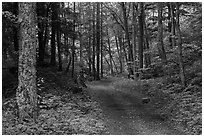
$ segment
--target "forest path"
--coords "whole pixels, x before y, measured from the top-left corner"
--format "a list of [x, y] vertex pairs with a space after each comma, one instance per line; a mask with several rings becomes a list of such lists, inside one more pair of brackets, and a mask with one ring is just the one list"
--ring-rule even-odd
[[111, 84], [113, 81], [109, 79], [106, 80], [96, 81], [88, 83], [88, 85], [89, 91], [92, 97], [101, 104], [102, 109], [104, 116], [106, 126], [111, 135], [137, 135], [135, 134], [143, 135], [176, 135], [185, 134], [178, 130], [178, 128], [172, 125], [158, 114], [154, 114], [153, 108], [151, 107], [151, 103], [147, 104], [143, 104], [141, 103], [142, 99], [140, 98], [145, 97], [136, 91], [133, 91], [138, 93], [133, 95], [127, 94], [123, 92], [120, 92], [120, 90], [116, 90]]

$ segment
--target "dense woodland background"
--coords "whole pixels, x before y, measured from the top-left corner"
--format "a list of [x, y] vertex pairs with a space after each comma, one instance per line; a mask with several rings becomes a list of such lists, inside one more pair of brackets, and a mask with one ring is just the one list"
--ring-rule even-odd
[[[82, 92], [86, 91], [85, 81], [98, 80], [113, 77], [119, 77], [122, 79], [115, 82], [116, 86], [130, 87], [139, 85], [143, 93], [161, 100], [165, 97], [168, 101], [160, 102], [159, 108], [162, 113], [175, 122], [185, 125], [184, 131], [188, 134], [201, 134], [202, 126], [202, 28], [202, 4], [193, 2], [178, 3], [160, 2], [162, 3], [150, 2], [140, 2], [136, 3], [124, 2], [59, 2], [21, 3], [11, 2], [9, 3], [2, 3], [2, 74], [3, 116], [3, 134], [23, 134], [19, 132], [22, 127], [15, 127], [17, 130], [11, 133], [9, 129], [8, 119], [13, 119], [17, 117], [23, 120], [28, 119], [34, 119], [35, 123], [38, 118], [38, 103], [54, 86], [56, 94], [62, 96], [64, 90], [74, 93]], [[40, 132], [36, 134], [49, 134], [46, 132]], [[15, 104], [9, 109], [8, 104]], [[16, 112], [8, 113], [16, 108]], [[99, 134], [97, 131], [92, 134]], [[72, 134], [71, 130], [70, 132], [65, 134]], [[29, 134], [26, 130], [25, 134]]]

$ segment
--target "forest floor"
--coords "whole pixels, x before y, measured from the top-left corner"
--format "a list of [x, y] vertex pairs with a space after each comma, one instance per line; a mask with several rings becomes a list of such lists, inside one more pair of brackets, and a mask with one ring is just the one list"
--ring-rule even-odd
[[86, 90], [85, 88], [81, 91], [77, 87], [72, 80], [67, 77], [64, 73], [60, 72], [56, 72], [50, 71], [53, 69], [48, 69], [42, 68], [38, 73], [37, 83], [39, 107], [38, 114], [37, 122], [19, 121], [18, 116], [18, 108], [16, 103], [15, 94], [10, 94], [16, 89], [12, 87], [7, 89], [7, 91], [2, 91], [7, 93], [6, 97], [3, 97], [2, 106], [2, 134], [5, 135], [70, 135], [77, 134], [75, 135], [84, 134], [88, 135], [97, 134], [97, 135], [104, 134], [109, 134], [106, 130], [103, 122], [102, 115], [102, 111], [99, 106], [97, 102], [92, 100]]
[[107, 79], [105, 80], [97, 81], [89, 83], [90, 93], [93, 98], [101, 104], [104, 119], [107, 129], [112, 135], [132, 135], [136, 134], [143, 135], [179, 135], [184, 134], [178, 125], [172, 124], [172, 121], [166, 118], [162, 115], [156, 112], [154, 107], [151, 102], [147, 104], [142, 104], [142, 98], [147, 97], [136, 89], [133, 90], [118, 88], [114, 86], [114, 82], [118, 79]]

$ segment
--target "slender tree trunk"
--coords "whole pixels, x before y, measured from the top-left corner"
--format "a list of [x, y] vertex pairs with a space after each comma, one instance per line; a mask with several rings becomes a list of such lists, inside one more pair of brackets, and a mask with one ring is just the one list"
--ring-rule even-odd
[[96, 69], [97, 67], [96, 80], [100, 80], [100, 75], [99, 77], [100, 71], [100, 4], [101, 3], [97, 2], [97, 15], [96, 19], [97, 17], [96, 28], [96, 36], [97, 44], [96, 48], [97, 60], [97, 66]]
[[166, 66], [167, 62], [166, 55], [163, 42], [163, 31], [162, 16], [162, 10], [163, 4], [164, 3], [160, 2], [158, 4], [158, 46], [157, 44], [158, 48], [160, 57], [164, 65], [165, 64]]
[[58, 59], [59, 67], [59, 71], [62, 71], [62, 65], [61, 52], [61, 41], [60, 43], [61, 35], [60, 31], [58, 28], [57, 35], [57, 41], [58, 55]]
[[38, 37], [39, 49], [38, 53], [39, 52], [38, 60], [38, 64], [40, 65], [44, 64], [44, 45], [43, 36], [44, 28], [44, 24], [40, 17], [44, 17], [44, 3], [37, 3], [37, 8], [38, 24]]
[[177, 2], [176, 5], [176, 27], [178, 38], [178, 53], [179, 63], [180, 69], [180, 73], [181, 81], [184, 88], [186, 84], [185, 80], [185, 76], [184, 67], [182, 56], [182, 42], [180, 29], [179, 16], [180, 11], [179, 10], [179, 4], [181, 3]]
[[[19, 50], [19, 46], [18, 33], [18, 28], [14, 27], [13, 28], [13, 38], [14, 42], [13, 40], [14, 44], [14, 50], [17, 51]], [[13, 2], [13, 14], [17, 16], [18, 14], [18, 2]]]
[[[172, 27], [171, 20], [171, 7], [170, 2], [167, 3], [168, 11], [168, 18], [167, 16], [168, 20], [168, 32], [171, 33], [172, 29], [171, 31]], [[173, 38], [169, 37], [169, 46], [172, 47], [172, 39]]]
[[[44, 47], [43, 51], [45, 52], [46, 42], [47, 44], [48, 32], [48, 18], [51, 4], [49, 4], [46, 11], [46, 16], [45, 16], [47, 20], [46, 19], [45, 27], [44, 31], [45, 29], [44, 34], [43, 47]], [[44, 57], [43, 56], [43, 58], [44, 58]]]
[[112, 55], [111, 54], [111, 59], [115, 68], [117, 75], [118, 73], [118, 69], [116, 64], [114, 60]]
[[93, 29], [92, 27], [93, 31], [93, 46], [92, 50], [93, 49], [92, 61], [92, 65], [93, 69], [92, 67], [93, 72], [94, 80], [96, 80], [96, 75], [95, 62], [95, 48], [96, 44], [95, 37], [95, 2], [93, 5]]
[[101, 61], [101, 66], [100, 64], [101, 68], [101, 79], [103, 76], [103, 18], [102, 20], [103, 16], [102, 13], [103, 15], [102, 8], [102, 1], [101, 3], [101, 17], [100, 15], [101, 18], [100, 27], [101, 25], [100, 30], [100, 35], [101, 39], [100, 37], [101, 40], [100, 45], [101, 43], [100, 51], [101, 57], [100, 55], [101, 59], [100, 58]]
[[[72, 78], [74, 78], [74, 74], [75, 62], [75, 18], [73, 21], [73, 36], [72, 49]], [[75, 12], [75, 1], [74, 3], [74, 14]]]
[[147, 68], [151, 66], [151, 62], [150, 53], [149, 49], [150, 51], [148, 36], [149, 36], [147, 30], [146, 22], [144, 20], [144, 28], [145, 42], [144, 46], [145, 45], [144, 47], [147, 53], [145, 53], [144, 57], [145, 55], [145, 67]]
[[[61, 35], [60, 28], [60, 24], [58, 21], [57, 26], [57, 42], [58, 56], [58, 62], [59, 66], [57, 67], [59, 67], [59, 71], [62, 71], [62, 66], [61, 51]], [[60, 16], [60, 12], [59, 11], [60, 7], [60, 3], [57, 3], [57, 19], [59, 22]]]
[[[104, 57], [106, 62], [107, 62], [111, 75], [113, 75], [113, 68], [111, 64], [109, 63], [107, 58], [105, 57]], [[110, 59], [110, 61], [111, 61], [111, 60]]]
[[144, 11], [143, 2], [140, 2], [139, 5], [139, 14], [138, 18], [139, 26], [139, 39], [137, 40], [139, 40], [138, 44], [139, 42], [138, 48], [139, 62], [139, 68], [143, 68], [143, 42], [144, 30], [143, 23], [144, 25], [144, 20], [143, 16], [144, 18], [143, 14], [144, 16]]
[[16, 98], [19, 109], [19, 116], [21, 120], [30, 120], [31, 118], [35, 121], [36, 121], [37, 115], [37, 101], [36, 74], [36, 51], [37, 43], [36, 16], [36, 3], [32, 2], [24, 3], [20, 2], [19, 5], [19, 20], [21, 20], [20, 29], [20, 39], [19, 44], [20, 48], [19, 55], [19, 67], [18, 72], [19, 70], [18, 81], [19, 81], [18, 88], [16, 92]]
[[[82, 33], [82, 28], [80, 24], [78, 28], [79, 28], [79, 34], [80, 48], [80, 52], [79, 50], [80, 56], [80, 62], [84, 61], [83, 60], [82, 57], [83, 59], [83, 50], [82, 52], [83, 48], [83, 44]], [[80, 17], [80, 21], [81, 19], [83, 23], [83, 16], [82, 9], [82, 5], [81, 4], [83, 3], [79, 2], [78, 7], [80, 16], [81, 14], [82, 16]]]
[[113, 66], [112, 62], [113, 64], [112, 59], [111, 48], [110, 44], [110, 40], [109, 36], [108, 27], [106, 27], [107, 35], [108, 49], [107, 48], [110, 60], [111, 74], [112, 76], [114, 71], [113, 70]]
[[118, 42], [119, 46], [120, 50], [119, 48], [120, 52], [120, 56], [121, 60], [120, 69], [121, 73], [123, 73], [123, 69], [124, 59], [123, 52], [124, 54], [123, 49], [123, 47], [121, 38], [118, 34], [118, 40], [119, 44]]
[[175, 45], [175, 25], [174, 14], [174, 10], [175, 8], [173, 3], [171, 1], [170, 5], [171, 9], [171, 33], [172, 47], [176, 46]]
[[137, 35], [136, 32], [137, 34], [137, 29], [136, 31], [137, 27], [136, 25], [137, 25], [136, 13], [136, 9], [135, 6], [136, 6], [134, 2], [132, 3], [132, 7], [133, 13], [132, 11], [133, 17], [133, 25], [132, 23], [133, 27], [133, 69], [134, 79], [136, 79], [137, 78], [136, 73], [136, 46], [137, 46], [136, 44], [137, 40], [136, 42], [137, 37], [136, 39]]
[[57, 23], [56, 25], [57, 15], [57, 8], [56, 10], [57, 5], [56, 4], [58, 3], [52, 3], [52, 8], [51, 6], [52, 10], [52, 24], [51, 22], [52, 28], [51, 43], [51, 60], [50, 64], [53, 66], [57, 65], [56, 64], [56, 47], [55, 43], [56, 37], [56, 31]]
[[120, 67], [120, 73], [122, 73], [122, 60], [120, 51], [118, 42], [117, 37], [116, 35], [115, 37], [116, 45], [118, 56]]
[[91, 56], [92, 55], [91, 48], [91, 38], [90, 37], [92, 36], [89, 36], [88, 41], [88, 61], [89, 59], [88, 63], [89, 69], [89, 74], [91, 74], [92, 70], [92, 65], [91, 67], [92, 63]]
[[[122, 49], [123, 47], [123, 51], [124, 55], [123, 53], [125, 61], [128, 62], [128, 58], [125, 46], [124, 45], [123, 43]], [[122, 36], [122, 41], [120, 42], [124, 43], [124, 39]]]
[[[124, 2], [121, 3], [122, 8], [124, 21], [125, 31], [126, 37], [128, 44], [128, 62], [132, 62], [133, 60], [133, 56], [132, 47], [130, 43], [130, 39], [128, 25], [128, 21], [126, 11], [126, 7]], [[130, 72], [129, 72], [132, 76], [133, 72], [130, 66], [129, 67]]]

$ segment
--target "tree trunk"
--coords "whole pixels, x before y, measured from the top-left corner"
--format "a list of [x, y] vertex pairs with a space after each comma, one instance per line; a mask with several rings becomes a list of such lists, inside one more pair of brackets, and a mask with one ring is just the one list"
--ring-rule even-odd
[[166, 66], [167, 62], [166, 55], [163, 42], [163, 30], [162, 15], [162, 10], [163, 4], [164, 3], [160, 2], [158, 4], [158, 44], [157, 44], [160, 57], [164, 65], [165, 64]]
[[[71, 57], [72, 61], [72, 78], [74, 78], [74, 74], [75, 62], [75, 58], [74, 60], [75, 56], [75, 18], [73, 21], [73, 36], [72, 49], [72, 59]], [[74, 3], [74, 14], [75, 12], [75, 1]]]
[[180, 11], [179, 10], [179, 4], [181, 3], [177, 2], [176, 5], [176, 27], [178, 38], [178, 53], [179, 63], [180, 69], [180, 73], [181, 81], [184, 88], [186, 84], [185, 80], [185, 76], [184, 67], [182, 56], [182, 42], [180, 29], [179, 16]]
[[[59, 66], [57, 67], [59, 67], [59, 71], [62, 71], [62, 66], [61, 51], [61, 35], [60, 28], [60, 24], [58, 21], [57, 26], [57, 42], [58, 56], [58, 62]], [[57, 3], [57, 19], [59, 22], [60, 16], [60, 12], [59, 11], [60, 7], [60, 3]]]
[[137, 76], [136, 75], [136, 46], [137, 46], [136, 44], [137, 40], [136, 42], [137, 37], [136, 39], [137, 35], [136, 32], [137, 34], [137, 29], [136, 31], [137, 27], [136, 13], [136, 9], [135, 6], [136, 6], [134, 2], [132, 3], [132, 7], [133, 13], [132, 11], [133, 19], [133, 24], [132, 22], [133, 28], [133, 70], [134, 78], [135, 80]]
[[[172, 26], [171, 21], [171, 7], [170, 2], [167, 3], [168, 11], [168, 18], [167, 16], [168, 22], [168, 32], [171, 33], [172, 29], [171, 31]], [[172, 47], [172, 39], [173, 38], [169, 37], [169, 46]]]
[[37, 3], [37, 8], [38, 24], [38, 37], [39, 49], [38, 53], [39, 53], [38, 59], [38, 63], [41, 67], [42, 64], [44, 64], [44, 51], [45, 53], [44, 49], [45, 50], [43, 38], [44, 26], [44, 24], [41, 18], [42, 17], [44, 17], [44, 9], [45, 11], [44, 7], [44, 3]]
[[[90, 75], [92, 71], [92, 67], [91, 64], [92, 66], [91, 54], [92, 56], [91, 43], [91, 38], [90, 37], [92, 36], [89, 36], [88, 41], [88, 63], [89, 69], [89, 73]], [[89, 35], [90, 35], [90, 34], [89, 33]]]
[[110, 60], [111, 74], [112, 76], [113, 74], [113, 66], [112, 62], [113, 64], [112, 59], [111, 50], [110, 41], [108, 29], [108, 27], [106, 27], [107, 35], [108, 49], [107, 48]]
[[51, 43], [51, 60], [50, 64], [53, 66], [57, 65], [56, 64], [56, 47], [55, 43], [56, 37], [56, 31], [57, 23], [56, 25], [57, 15], [57, 8], [56, 10], [57, 5], [56, 4], [58, 3], [52, 3], [52, 7], [51, 5], [52, 11], [52, 24], [51, 22], [52, 28]]
[[175, 45], [175, 26], [174, 13], [174, 8], [175, 10], [174, 5], [171, 1], [170, 5], [171, 9], [171, 33], [172, 47], [176, 46]]
[[143, 68], [143, 42], [144, 30], [143, 28], [144, 20], [143, 16], [144, 18], [143, 14], [144, 16], [144, 9], [143, 4], [141, 1], [139, 4], [139, 14], [138, 18], [139, 26], [139, 37], [138, 42], [139, 40], [138, 44], [139, 42], [138, 48], [139, 62], [139, 68]]
[[[128, 25], [128, 21], [126, 11], [126, 7], [124, 2], [121, 3], [122, 8], [124, 21], [125, 31], [126, 37], [128, 44], [128, 62], [132, 62], [133, 60], [133, 56], [132, 47], [130, 43], [130, 39]], [[129, 67], [130, 71], [129, 73], [132, 75], [133, 73], [131, 72], [133, 72], [130, 66], [129, 65], [130, 69]]]
[[115, 36], [116, 45], [118, 56], [120, 67], [120, 72], [121, 74], [123, 69], [122, 68], [122, 60], [121, 53], [119, 48], [119, 44], [117, 38], [117, 36]]
[[101, 59], [100, 58], [101, 61], [101, 66], [100, 64], [101, 68], [101, 79], [103, 76], [103, 18], [102, 20], [103, 16], [102, 13], [103, 15], [102, 6], [102, 1], [101, 3], [101, 17], [100, 15], [101, 20], [100, 25], [101, 23], [100, 28], [100, 35], [101, 39], [100, 37], [101, 41], [100, 43], [101, 45], [100, 49]]
[[16, 98], [19, 109], [19, 116], [21, 120], [30, 120], [31, 118], [35, 121], [36, 121], [37, 115], [37, 101], [36, 74], [36, 50], [37, 44], [36, 15], [36, 3], [32, 2], [24, 3], [20, 2], [22, 3], [19, 3], [19, 20], [21, 21], [20, 28], [20, 39], [19, 44], [20, 48], [19, 55], [19, 70], [18, 68], [19, 73], [18, 78], [19, 82], [17, 91], [16, 92]]
[[151, 66], [151, 62], [150, 53], [149, 43], [148, 36], [149, 36], [147, 30], [147, 28], [145, 20], [144, 21], [144, 28], [145, 42], [144, 46], [145, 45], [144, 47], [146, 51], [147, 52], [143, 55], [145, 56], [145, 62], [144, 60], [145, 64], [145, 68], [147, 68]]
[[92, 44], [93, 46], [92, 51], [93, 49], [92, 61], [92, 65], [93, 69], [92, 67], [94, 80], [96, 80], [96, 75], [95, 62], [95, 49], [96, 45], [95, 36], [95, 3], [93, 3], [93, 29], [92, 27], [93, 35], [93, 43]]
[[[19, 50], [19, 45], [18, 32], [18, 28], [14, 27], [13, 28], [13, 38], [14, 42], [13, 40], [14, 44], [14, 50], [17, 51]], [[17, 16], [18, 14], [18, 2], [14, 2], [13, 5], [13, 14]]]
[[58, 59], [59, 67], [59, 71], [62, 71], [62, 66], [61, 53], [61, 43], [60, 38], [61, 40], [61, 34], [58, 28], [57, 35], [57, 41], [58, 55]]
[[100, 4], [101, 3], [97, 2], [97, 15], [96, 19], [97, 17], [96, 28], [96, 36], [97, 44], [96, 48], [97, 60], [97, 67], [96, 65], [97, 71], [96, 76], [96, 80], [100, 80], [99, 74], [100, 72]]
[[[44, 34], [43, 45], [44, 49], [41, 50], [44, 51], [43, 54], [43, 56], [45, 52], [46, 42], [47, 44], [48, 32], [48, 23], [49, 25], [48, 20], [49, 13], [50, 5], [52, 4], [49, 4], [47, 8], [46, 15], [45, 17], [47, 18], [45, 25], [45, 27], [44, 31], [45, 29]], [[44, 56], [43, 57], [44, 60]]]
[[122, 54], [124, 54], [123, 49], [122, 40], [120, 36], [118, 34], [118, 40], [119, 44], [118, 42], [120, 50], [121, 63], [120, 66], [121, 64], [120, 69], [120, 70], [122, 74], [124, 70], [123, 69], [124, 64], [123, 66], [124, 62], [124, 58], [126, 57]]

